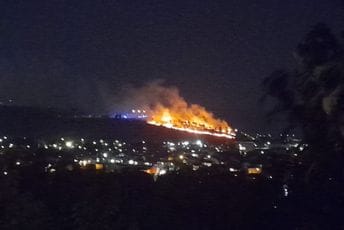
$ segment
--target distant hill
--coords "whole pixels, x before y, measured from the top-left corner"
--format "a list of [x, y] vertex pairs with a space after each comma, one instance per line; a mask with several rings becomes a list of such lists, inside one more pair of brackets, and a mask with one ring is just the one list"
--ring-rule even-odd
[[27, 107], [0, 106], [0, 133], [15, 136], [26, 136], [34, 138], [45, 138], [68, 137], [111, 138], [115, 138], [134, 141], [148, 140], [161, 141], [172, 140], [170, 141], [202, 139], [209, 142], [224, 143], [233, 141], [223, 138], [215, 137], [207, 135], [199, 135], [168, 129], [163, 127], [159, 127], [146, 124], [144, 121], [130, 120], [121, 120], [104, 117], [100, 118], [93, 118], [75, 117], [71, 114], [65, 113], [52, 109], [47, 109]]

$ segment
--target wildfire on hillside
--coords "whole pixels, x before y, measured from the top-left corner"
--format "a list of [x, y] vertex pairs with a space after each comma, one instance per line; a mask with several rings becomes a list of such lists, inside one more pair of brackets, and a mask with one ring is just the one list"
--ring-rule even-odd
[[209, 112], [202, 106], [195, 104], [188, 104], [184, 98], [179, 94], [179, 90], [174, 87], [167, 87], [158, 82], [155, 82], [142, 87], [133, 89], [125, 95], [129, 95], [131, 96], [126, 98], [126, 104], [142, 109], [135, 111], [145, 111], [146, 120], [148, 124], [154, 125], [197, 134], [203, 134], [232, 139], [235, 137], [235, 133], [226, 121], [214, 117], [213, 113]]
[[211, 135], [219, 137], [223, 137], [231, 139], [235, 137], [235, 134], [226, 122], [222, 120], [214, 118], [213, 114], [207, 111], [202, 107], [198, 105], [187, 106], [187, 104], [185, 108], [179, 109], [172, 107], [170, 108], [158, 106], [155, 110], [150, 111], [150, 116], [146, 123], [153, 125], [161, 126], [181, 131], [184, 131], [192, 133], [199, 134]]

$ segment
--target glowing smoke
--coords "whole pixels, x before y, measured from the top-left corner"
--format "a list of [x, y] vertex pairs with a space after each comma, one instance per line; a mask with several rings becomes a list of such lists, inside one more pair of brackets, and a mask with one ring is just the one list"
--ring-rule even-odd
[[232, 134], [232, 130], [226, 121], [216, 118], [212, 113], [207, 111], [204, 107], [196, 104], [188, 104], [182, 96], [180, 96], [179, 91], [176, 87], [166, 87], [160, 82], [154, 82], [139, 88], [132, 88], [127, 90], [126, 97], [123, 101], [127, 108], [132, 108], [145, 110], [148, 116], [148, 124], [159, 125], [180, 130], [193, 132], [202, 134], [219, 133], [225, 135]]

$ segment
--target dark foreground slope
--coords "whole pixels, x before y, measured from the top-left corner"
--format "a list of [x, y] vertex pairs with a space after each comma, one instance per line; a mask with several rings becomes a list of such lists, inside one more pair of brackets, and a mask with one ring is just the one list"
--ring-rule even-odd
[[3, 213], [0, 217], [1, 229], [155, 229], [207, 230], [214, 229], [343, 229], [341, 206], [337, 192], [339, 184], [328, 181], [323, 184], [323, 189], [315, 189], [310, 192], [303, 186], [298, 186], [288, 198], [282, 195], [281, 184], [277, 181], [266, 180], [262, 176], [252, 180], [245, 177], [234, 177], [228, 174], [218, 174], [207, 171], [189, 172], [167, 175], [154, 182], [152, 177], [142, 172], [129, 172], [118, 174], [107, 174], [91, 172], [63, 172], [55, 174], [44, 174], [38, 173], [31, 167], [15, 175], [0, 176], [0, 207]]

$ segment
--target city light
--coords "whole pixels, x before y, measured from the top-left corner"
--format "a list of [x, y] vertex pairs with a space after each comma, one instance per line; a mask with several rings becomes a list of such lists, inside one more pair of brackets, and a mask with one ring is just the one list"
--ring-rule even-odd
[[73, 147], [73, 142], [71, 141], [66, 141], [65, 144], [66, 147], [69, 148], [73, 148], [74, 146]]

